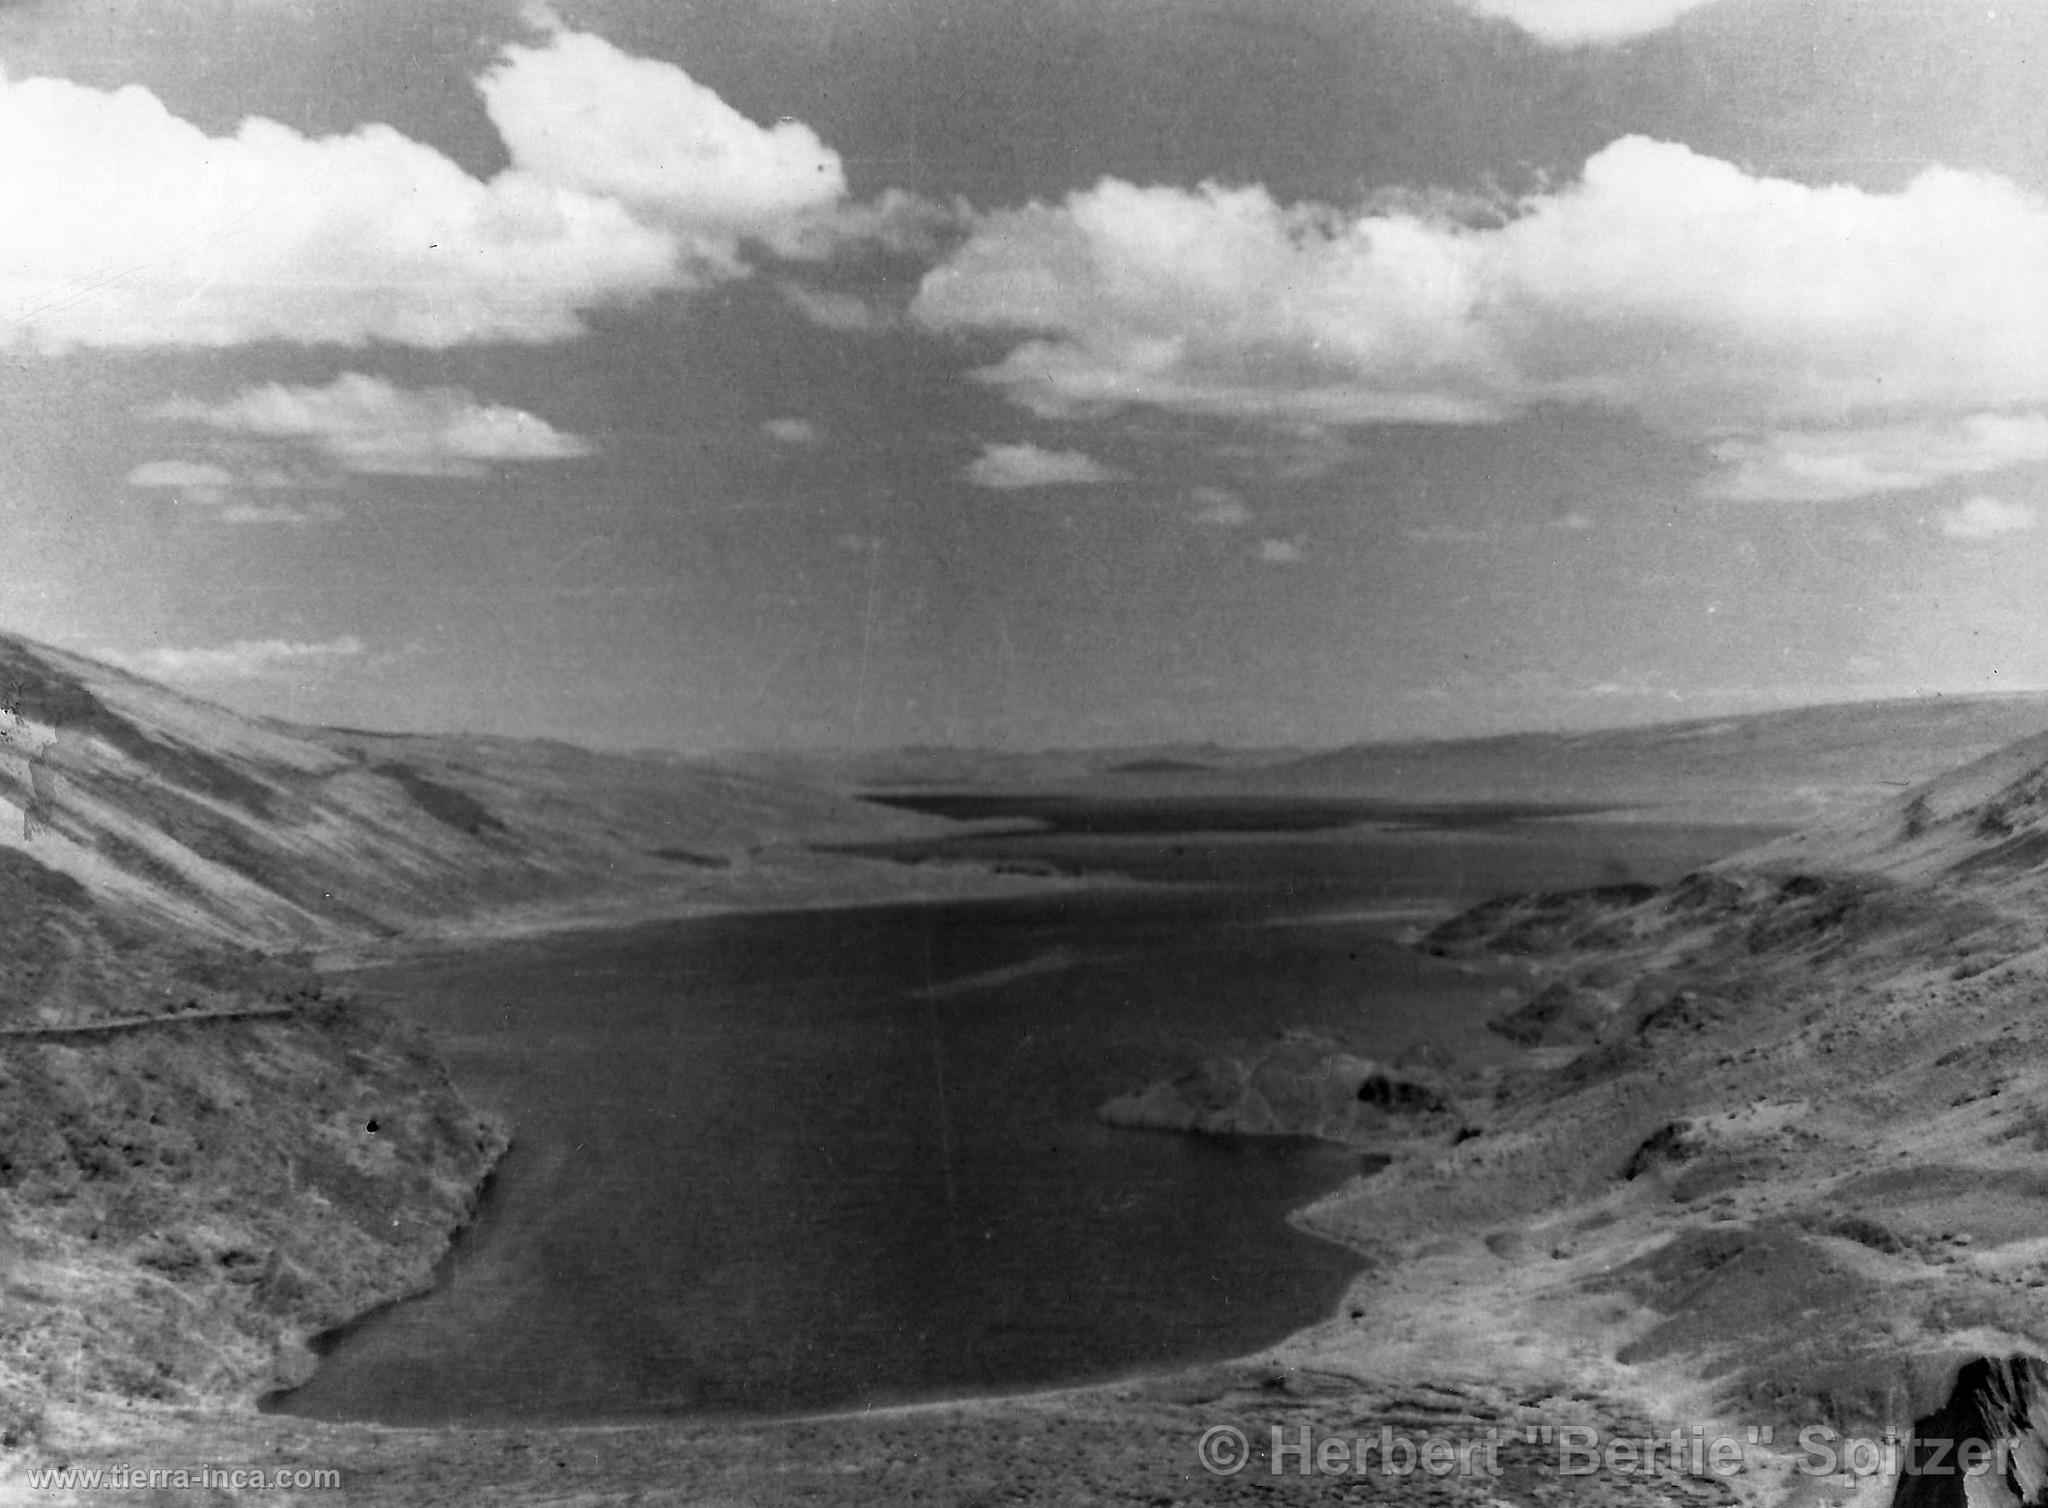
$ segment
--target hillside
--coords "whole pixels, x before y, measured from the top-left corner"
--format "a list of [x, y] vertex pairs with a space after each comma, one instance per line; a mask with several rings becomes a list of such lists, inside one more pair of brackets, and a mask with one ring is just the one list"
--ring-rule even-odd
[[118, 914], [177, 928], [182, 934], [274, 948], [341, 946], [432, 929], [528, 924], [562, 906], [602, 918], [607, 897], [648, 909], [799, 898], [816, 886], [854, 888], [858, 860], [827, 861], [801, 852], [801, 844], [919, 833], [939, 825], [814, 788], [675, 759], [597, 754], [562, 744], [481, 737], [392, 735], [299, 727], [241, 717], [82, 657], [0, 635], [0, 688], [7, 690], [6, 745], [0, 745], [0, 841], [79, 883]]
[[337, 995], [309, 956], [698, 908], [887, 894], [904, 869], [808, 852], [806, 842], [924, 831], [940, 825], [831, 794], [681, 761], [599, 755], [557, 744], [309, 729], [243, 718], [74, 655], [0, 636], [0, 1041], [0, 1466], [36, 1449], [53, 1408], [101, 1423], [140, 1403], [244, 1412], [261, 1393], [305, 1376], [315, 1335], [426, 1285], [507, 1145], [510, 1129], [466, 1106], [421, 1036], [370, 1004]]
[[[1300, 1366], [1480, 1373], [1578, 1378], [1679, 1418], [1778, 1428], [1782, 1446], [1812, 1423], [1862, 1435], [1996, 1410], [1984, 1376], [2003, 1377], [2006, 1444], [2042, 1451], [2039, 1357], [2048, 1353], [2048, 1029], [2039, 1006], [2048, 989], [2048, 739], [2035, 737], [1848, 818], [1737, 856], [1656, 893], [1637, 887], [1500, 900], [1438, 927], [1423, 946], [1446, 955], [1521, 959], [1531, 982], [1497, 1027], [1530, 1048], [1521, 1067], [1461, 1085], [1465, 1133], [1325, 1200], [1304, 1216], [1310, 1226], [1361, 1244], [1381, 1265], [1351, 1296], [1353, 1320], [1301, 1337], [1287, 1352]], [[1749, 1480], [1762, 1501], [1836, 1501], [1797, 1479], [1791, 1450]], [[2038, 1501], [2024, 1472], [1978, 1503]], [[1899, 1501], [1963, 1503], [1930, 1481]]]
[[0, 1461], [33, 1442], [53, 1401], [106, 1409], [139, 1402], [247, 1406], [259, 1392], [304, 1374], [312, 1335], [429, 1282], [436, 1260], [473, 1211], [480, 1185], [506, 1146], [506, 1128], [465, 1106], [420, 1037], [372, 1008], [334, 996], [305, 964], [175, 934], [100, 906], [85, 886], [17, 849], [0, 848], [0, 907], [10, 922], [0, 966]]

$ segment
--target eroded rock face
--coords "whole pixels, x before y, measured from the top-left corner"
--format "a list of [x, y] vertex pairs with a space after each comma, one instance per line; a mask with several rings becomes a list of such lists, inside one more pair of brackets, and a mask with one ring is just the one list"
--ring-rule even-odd
[[1351, 1053], [1339, 1045], [1306, 1033], [1291, 1033], [1244, 1058], [1212, 1058], [1178, 1077], [1108, 1102], [1098, 1113], [1110, 1125], [1217, 1135], [1307, 1136], [1353, 1145], [1366, 1145], [1391, 1135], [1446, 1134], [1455, 1129], [1456, 1109], [1444, 1088], [1425, 1072], [1397, 1069]]
[[1915, 1422], [1913, 1442], [1893, 1501], [1895, 1508], [2027, 1508], [2048, 1503], [2048, 1365], [2035, 1357], [2023, 1355], [1974, 1359], [1961, 1367], [1948, 1400], [1938, 1411]]

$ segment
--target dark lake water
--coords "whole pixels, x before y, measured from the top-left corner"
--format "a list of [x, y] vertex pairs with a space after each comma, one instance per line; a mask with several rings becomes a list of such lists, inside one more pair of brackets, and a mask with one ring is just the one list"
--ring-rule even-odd
[[1310, 1026], [1386, 1056], [1424, 1039], [1473, 1054], [1505, 1050], [1482, 1026], [1499, 986], [1399, 945], [1387, 913], [1416, 903], [1461, 904], [1508, 890], [1673, 877], [1756, 836], [1727, 830], [1518, 821], [1511, 813], [1443, 813], [1362, 829], [1351, 811], [1200, 834], [1089, 802], [1066, 812], [1033, 810], [1044, 830], [905, 851], [913, 860], [972, 854], [1132, 875], [1156, 884], [1021, 899], [724, 917], [552, 940], [363, 975], [358, 983], [428, 1027], [466, 1094], [513, 1117], [518, 1139], [484, 1209], [430, 1296], [385, 1311], [340, 1337], [312, 1382], [280, 1403], [293, 1414], [413, 1424], [799, 1410], [1063, 1382], [1244, 1352], [1327, 1315], [1356, 1269], [1352, 1255], [1288, 1227], [1285, 1213], [1362, 1170], [1358, 1157], [1328, 1146], [1242, 1143], [1113, 1130], [1092, 1119], [1097, 1104], [1202, 1057]]

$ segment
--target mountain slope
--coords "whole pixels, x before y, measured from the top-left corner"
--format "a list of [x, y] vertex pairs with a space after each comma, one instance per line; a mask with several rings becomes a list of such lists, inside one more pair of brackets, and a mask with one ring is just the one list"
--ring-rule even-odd
[[683, 904], [770, 885], [798, 841], [867, 839], [924, 831], [935, 824], [822, 791], [677, 760], [599, 754], [545, 741], [359, 733], [247, 719], [82, 657], [0, 635], [0, 682], [7, 708], [0, 751], [0, 841], [71, 877], [118, 911], [197, 934], [272, 948], [357, 942], [456, 918], [597, 896], [657, 893]]
[[[1983, 1373], [2036, 1376], [2048, 1343], [2048, 1043], [2048, 738], [2035, 736], [1847, 818], [1723, 861], [1654, 894], [1632, 887], [1496, 901], [1442, 926], [1424, 942], [1432, 952], [1517, 957], [1530, 982], [1498, 1026], [1532, 1048], [1518, 1068], [1464, 1085], [1467, 1132], [1321, 1202], [1306, 1223], [1364, 1245], [1382, 1264], [1350, 1297], [1351, 1320], [1306, 1336], [1289, 1352], [1305, 1366], [1474, 1368], [1632, 1394], [1677, 1418], [1778, 1430], [1779, 1448], [1747, 1475], [1751, 1501], [1834, 1502], [1798, 1463], [1802, 1429], [1937, 1431]], [[1959, 1482], [1899, 1501], [1962, 1503]], [[1886, 1501], [1889, 1484], [1873, 1481], [1859, 1502]]]
[[1896, 796], [1865, 813], [1782, 839], [1745, 858], [1760, 867], [1804, 867], [1882, 875], [1901, 881], [1940, 882], [1946, 889], [2001, 896], [2008, 904], [2021, 905], [2037, 900], [2048, 882], [2048, 733], [2022, 740]]

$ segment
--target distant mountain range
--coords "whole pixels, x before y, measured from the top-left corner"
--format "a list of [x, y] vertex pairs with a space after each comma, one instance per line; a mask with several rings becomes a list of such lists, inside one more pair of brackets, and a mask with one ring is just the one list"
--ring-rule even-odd
[[1202, 744], [1013, 753], [932, 747], [862, 753], [745, 755], [738, 764], [764, 774], [858, 790], [1083, 790], [1099, 794], [1289, 794], [1415, 801], [1542, 801], [1610, 807], [1665, 820], [1798, 826], [1870, 804], [2048, 728], [2048, 693], [1860, 702], [1584, 733], [1523, 733], [1471, 739], [1362, 744], [1326, 751], [1232, 749]]

